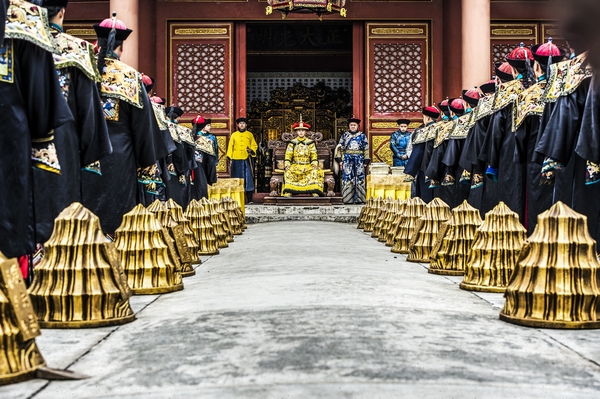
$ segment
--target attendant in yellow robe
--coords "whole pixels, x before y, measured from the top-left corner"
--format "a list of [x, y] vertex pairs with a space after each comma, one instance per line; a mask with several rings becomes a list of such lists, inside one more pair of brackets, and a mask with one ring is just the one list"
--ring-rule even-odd
[[246, 118], [241, 117], [236, 120], [238, 130], [232, 133], [229, 142], [226, 156], [231, 160], [230, 167], [230, 178], [240, 178], [244, 179], [244, 189], [246, 197], [246, 203], [252, 203], [252, 195], [254, 191], [253, 162], [252, 158], [256, 156], [256, 152], [258, 147], [253, 134], [246, 130], [248, 121]]
[[290, 142], [287, 147], [285, 155], [285, 162], [284, 185], [283, 190], [284, 196], [290, 196], [293, 194], [312, 194], [314, 197], [323, 195], [324, 171], [318, 167], [318, 156], [315, 142], [305, 137], [310, 125], [301, 121], [293, 125], [294, 129], [297, 133], [298, 137]]

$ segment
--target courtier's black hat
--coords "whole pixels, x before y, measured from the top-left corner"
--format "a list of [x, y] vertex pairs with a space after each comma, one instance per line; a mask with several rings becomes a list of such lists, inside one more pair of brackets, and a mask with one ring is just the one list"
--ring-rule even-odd
[[426, 115], [434, 119], [435, 119], [439, 118], [440, 114], [439, 110], [437, 109], [433, 106], [429, 106], [422, 108], [422, 114], [425, 115]]
[[113, 17], [105, 19], [101, 23], [92, 25], [96, 33], [98, 38], [108, 38], [113, 28], [115, 29], [115, 39], [122, 41], [126, 40], [132, 32], [132, 30], [127, 28], [123, 21], [116, 19], [116, 12], [113, 12]]
[[43, 0], [43, 7], [49, 7], [53, 6], [58, 7], [67, 7], [69, 0]]
[[552, 43], [551, 37], [547, 43], [534, 45], [531, 49], [533, 54], [534, 59], [544, 66], [548, 66], [548, 64], [552, 64], [557, 63], [563, 60], [566, 55], [566, 50], [560, 48]]
[[349, 118], [348, 120], [348, 124], [353, 123], [355, 123], [360, 124], [361, 120], [357, 118]]
[[399, 125], [404, 124], [409, 125], [411, 121], [407, 119], [399, 119], [395, 122]]
[[246, 124], [248, 123], [248, 119], [245, 117], [241, 117], [236, 119], [236, 124], [238, 124], [242, 122], [246, 123]]
[[514, 79], [513, 75], [502, 71], [500, 68], [503, 64], [504, 63], [496, 63], [495, 66], [495, 70], [496, 76], [500, 78], [503, 82], [506, 82], [514, 80]]
[[485, 94], [490, 94], [495, 92], [495, 81], [493, 80], [491, 80], [486, 83], [480, 85], [480, 87], [481, 91]]
[[176, 106], [173, 105], [165, 108], [165, 113], [167, 116], [172, 113], [174, 113], [178, 116], [176, 117], [181, 117], [183, 114], [183, 110], [180, 108]]

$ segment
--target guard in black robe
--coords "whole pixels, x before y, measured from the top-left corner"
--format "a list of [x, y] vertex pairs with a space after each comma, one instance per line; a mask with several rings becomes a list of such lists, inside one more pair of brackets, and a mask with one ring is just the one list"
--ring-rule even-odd
[[216, 140], [213, 135], [208, 134], [206, 135], [200, 133], [212, 121], [199, 116], [195, 118], [193, 125], [192, 134], [195, 142], [194, 161], [192, 168], [192, 180], [191, 195], [192, 199], [199, 200], [203, 198], [208, 198], [208, 186], [217, 182], [217, 174], [216, 169], [218, 157], [218, 150], [216, 146]]
[[98, 67], [102, 71], [101, 100], [113, 150], [112, 154], [100, 160], [101, 175], [86, 174], [83, 180], [84, 194], [84, 205], [94, 212], [100, 219], [104, 232], [112, 235], [122, 222], [122, 216], [133, 208], [138, 202], [137, 170], [155, 165], [157, 160], [167, 156], [168, 152], [147, 95], [143, 87], [142, 77], [139, 72], [118, 60], [118, 52], [122, 49], [121, 45], [131, 32], [123, 22], [114, 17], [95, 25], [100, 51], [98, 57]]
[[170, 153], [167, 159], [167, 168], [170, 178], [165, 181], [167, 192], [167, 197], [171, 198], [185, 209], [189, 203], [190, 189], [191, 162], [193, 160], [195, 145], [191, 137], [191, 130], [178, 124], [177, 118], [183, 115], [183, 110], [175, 106], [170, 106], [165, 109], [165, 114], [169, 120], [168, 125], [171, 136], [175, 144], [176, 149]]
[[36, 247], [34, 205], [32, 182], [32, 166], [44, 169], [45, 173], [58, 173], [60, 167], [53, 142], [54, 130], [74, 119], [64, 99], [57, 79], [52, 54], [54, 47], [48, 24], [45, 10], [28, 3], [11, 4], [8, 13], [8, 18], [5, 22], [4, 40], [0, 50], [0, 123], [3, 133], [0, 137], [0, 149], [3, 155], [0, 159], [0, 179], [3, 183], [3, 190], [0, 196], [0, 251], [9, 258], [33, 253]]
[[428, 203], [433, 199], [432, 191], [428, 188], [429, 184], [425, 182], [425, 176], [421, 168], [426, 147], [427, 141], [435, 141], [435, 126], [440, 114], [438, 110], [433, 105], [422, 109], [423, 117], [423, 125], [414, 130], [411, 137], [412, 145], [412, 151], [404, 172], [413, 179], [412, 190], [412, 197], [419, 197], [424, 201]]
[[55, 130], [55, 145], [61, 168], [61, 175], [48, 173], [37, 169], [33, 170], [36, 223], [36, 241], [41, 244], [48, 240], [53, 230], [54, 220], [62, 210], [74, 202], [82, 202], [81, 187], [81, 173], [96, 173], [93, 163], [111, 153], [112, 149], [97, 87], [100, 77], [94, 56], [92, 44], [62, 32], [63, 11], [67, 1], [45, 0], [43, 5], [63, 3], [63, 6], [49, 6], [48, 10], [51, 23], [51, 31], [59, 52], [53, 56], [63, 94], [76, 121], [65, 124]]

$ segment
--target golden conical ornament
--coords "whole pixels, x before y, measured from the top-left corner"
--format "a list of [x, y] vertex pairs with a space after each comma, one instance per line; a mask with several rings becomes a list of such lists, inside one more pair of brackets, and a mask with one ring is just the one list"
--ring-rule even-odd
[[526, 239], [526, 230], [519, 221], [518, 215], [510, 209], [501, 201], [496, 207], [486, 214], [484, 222], [477, 231], [465, 268], [463, 281], [460, 285], [461, 289], [474, 291], [495, 292], [504, 292], [508, 284], [510, 277]]
[[538, 216], [538, 224], [522, 249], [505, 293], [506, 300], [499, 319], [512, 323], [534, 327], [562, 328], [569, 329], [600, 328], [600, 263], [596, 255], [596, 243], [589, 234], [586, 217], [576, 212], [561, 202], [558, 202], [547, 211]]
[[372, 232], [377, 219], [377, 216], [383, 203], [383, 198], [379, 197], [374, 200], [373, 205], [368, 211], [365, 217], [364, 226], [364, 232], [368, 233]]
[[409, 253], [409, 244], [414, 232], [414, 230], [423, 214], [427, 205], [420, 197], [415, 197], [407, 200], [402, 216], [401, 224], [398, 228], [398, 230], [393, 247], [391, 248], [391, 252], [405, 254]]
[[227, 233], [225, 231], [222, 223], [218, 213], [215, 209], [213, 203], [209, 201], [205, 198], [202, 198], [200, 202], [209, 217], [210, 224], [212, 225], [213, 232], [215, 236], [218, 249], [228, 247]]
[[424, 213], [415, 229], [409, 245], [409, 253], [406, 261], [417, 262], [429, 262], [431, 252], [442, 226], [451, 216], [451, 212], [449, 206], [439, 198], [434, 198], [427, 206]]
[[208, 200], [212, 202], [216, 212], [217, 212], [221, 221], [224, 230], [227, 234], [227, 241], [232, 242], [234, 241], [230, 223], [228, 215], [224, 208], [222, 201], [214, 199]]
[[383, 203], [377, 216], [375, 222], [371, 236], [373, 238], [379, 238], [382, 228], [385, 222], [390, 209], [391, 204], [393, 201], [391, 198], [387, 198]]
[[230, 224], [232, 235], [242, 235], [242, 230], [238, 215], [235, 209], [234, 205], [235, 201], [228, 197], [224, 197], [221, 201], [222, 201], [224, 208], [227, 213]]
[[378, 241], [384, 243], [387, 241], [389, 232], [392, 227], [392, 224], [395, 218], [399, 208], [401, 200], [395, 200], [390, 202], [388, 210], [385, 219], [378, 236]]
[[[175, 255], [178, 259], [180, 268], [179, 270], [183, 278], [192, 276], [196, 274], [192, 264], [192, 260], [185, 236], [183, 226], [177, 224], [171, 215], [170, 211], [166, 207], [161, 201], [157, 199], [146, 209], [153, 213], [154, 213], [163, 228], [167, 230], [170, 239], [169, 248], [171, 250], [175, 250]], [[198, 258], [195, 263], [200, 262]]]
[[115, 233], [116, 237], [115, 245], [120, 255], [128, 283], [134, 294], [154, 294], [165, 293], [182, 290], [183, 286], [181, 274], [176, 270], [176, 266], [170, 253], [165, 232], [153, 213], [147, 210], [139, 203], [133, 210], [123, 216], [122, 223]]
[[230, 197], [230, 201], [234, 210], [236, 215], [237, 215], [240, 226], [242, 232], [247, 228], [246, 221], [244, 214], [241, 207], [240, 206], [237, 201]]
[[37, 369], [45, 366], [45, 362], [35, 342], [35, 338], [41, 334], [35, 313], [24, 283], [18, 263], [15, 259], [7, 259], [0, 252], [0, 385], [10, 384], [34, 378]]
[[391, 222], [388, 231], [385, 243], [385, 245], [389, 247], [393, 247], [397, 235], [400, 227], [407, 201], [405, 200], [399, 200], [396, 213], [394, 214]]
[[479, 210], [473, 207], [465, 200], [462, 204], [452, 210], [451, 217], [440, 231], [435, 245], [431, 252], [429, 272], [434, 274], [453, 275], [463, 275], [469, 253], [473, 244], [477, 230], [483, 222], [480, 215]]
[[366, 217], [366, 216], [373, 205], [374, 201], [374, 197], [370, 197], [367, 201], [365, 205], [361, 208], [361, 211], [357, 219], [357, 229], [364, 229], [364, 225]]
[[185, 215], [190, 221], [191, 230], [194, 232], [194, 239], [198, 242], [200, 247], [199, 250], [202, 255], [214, 255], [219, 254], [217, 243], [212, 224], [210, 222], [210, 218], [202, 204], [195, 199], [190, 202], [186, 211]]
[[44, 245], [45, 255], [39, 266], [35, 270], [33, 282], [29, 291], [41, 328], [80, 328], [99, 327], [124, 324], [136, 320], [128, 300], [132, 296], [115, 244], [109, 241], [103, 233], [100, 224], [99, 218], [81, 204], [76, 202], [63, 210], [55, 220], [52, 236]]
[[184, 215], [182, 207], [172, 199], [165, 202], [165, 206], [169, 212], [173, 220], [182, 227], [186, 244], [188, 248], [192, 264], [198, 264], [201, 262], [199, 252], [199, 245], [195, 238], [195, 235], [190, 226], [190, 221]]

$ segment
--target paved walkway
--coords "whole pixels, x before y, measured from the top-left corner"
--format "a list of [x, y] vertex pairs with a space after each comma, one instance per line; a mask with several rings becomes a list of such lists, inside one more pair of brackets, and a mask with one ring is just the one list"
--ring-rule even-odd
[[503, 297], [499, 294], [477, 295], [458, 289], [459, 279], [428, 274], [423, 265], [410, 263], [352, 225], [321, 222], [282, 222], [253, 225], [221, 254], [206, 260], [197, 270], [197, 275], [185, 280], [185, 291], [159, 296], [134, 297], [131, 301], [139, 320], [121, 327], [86, 330], [45, 330], [38, 342], [49, 366], [69, 368], [92, 376], [89, 380], [52, 382], [37, 380], [0, 388], [0, 398], [206, 398], [596, 398], [600, 397], [600, 331], [574, 331], [542, 330], [516, 326], [497, 320]]

